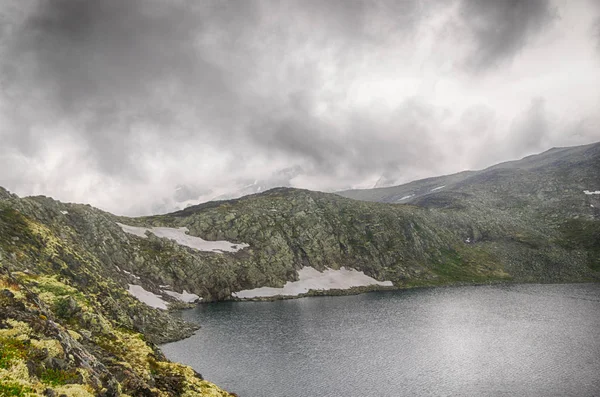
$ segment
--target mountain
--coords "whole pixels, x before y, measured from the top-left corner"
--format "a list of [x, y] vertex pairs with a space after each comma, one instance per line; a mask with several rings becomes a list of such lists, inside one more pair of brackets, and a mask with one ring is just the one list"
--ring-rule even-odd
[[266, 191], [278, 187], [288, 187], [292, 186], [292, 180], [297, 177], [303, 174], [304, 170], [299, 166], [295, 166], [282, 169], [275, 172], [265, 178], [250, 180], [240, 181], [240, 186], [228, 192], [218, 196], [213, 199], [217, 201], [222, 200], [233, 199]]
[[[167, 361], [155, 344], [189, 336], [198, 327], [174, 318], [166, 312], [154, 309], [137, 300], [123, 288], [123, 280], [113, 276], [114, 271], [87, 245], [87, 236], [79, 235], [82, 228], [90, 236], [109, 236], [102, 231], [108, 218], [94, 215], [102, 212], [83, 205], [64, 205], [47, 198], [20, 199], [0, 188], [0, 396], [128, 396], [166, 396], [183, 395], [230, 396], [227, 392], [206, 381], [191, 368]], [[77, 214], [87, 214], [68, 221], [65, 207]]]
[[225, 187], [221, 187], [218, 189], [207, 189], [207, 187], [187, 185], [178, 185], [175, 189], [172, 199], [168, 199], [156, 206], [156, 213], [165, 212], [183, 209], [189, 206], [208, 201], [215, 201], [233, 199], [252, 194], [263, 192], [276, 187], [288, 187], [292, 186], [292, 180], [300, 175], [304, 174], [304, 170], [299, 166], [284, 168], [258, 179], [238, 178], [231, 182]]
[[20, 198], [0, 188], [0, 347], [0, 383], [17, 390], [76, 389], [107, 395], [199, 395], [228, 395], [187, 367], [167, 362], [154, 344], [189, 336], [196, 328], [172, 316], [166, 308], [186, 307], [187, 302], [342, 293], [394, 287], [499, 282], [573, 282], [600, 281], [600, 144], [560, 149], [482, 170], [423, 180], [392, 188], [344, 192], [339, 195], [288, 188], [278, 188], [237, 199], [205, 203], [168, 214], [133, 218], [116, 216], [87, 205], [63, 203], [44, 196]]
[[[391, 203], [417, 203], [423, 198], [439, 197], [449, 192], [456, 193], [487, 195], [491, 192], [497, 193], [501, 186], [506, 188], [505, 194], [524, 196], [541, 192], [545, 195], [552, 194], [552, 189], [556, 183], [562, 184], [555, 187], [557, 191], [563, 186], [565, 191], [574, 190], [576, 197], [592, 186], [600, 187], [598, 181], [599, 173], [598, 157], [600, 150], [600, 143], [564, 148], [553, 148], [541, 154], [529, 156], [517, 161], [505, 162], [480, 171], [466, 171], [455, 174], [424, 179], [397, 186], [380, 188], [348, 190], [336, 193], [342, 196], [358, 200]], [[557, 193], [557, 198], [565, 197], [562, 191]], [[505, 184], [496, 187], [498, 183]]]

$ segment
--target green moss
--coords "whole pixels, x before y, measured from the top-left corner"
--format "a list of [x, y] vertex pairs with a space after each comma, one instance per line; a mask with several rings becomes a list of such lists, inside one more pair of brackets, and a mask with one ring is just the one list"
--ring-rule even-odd
[[449, 249], [443, 249], [441, 257], [433, 267], [433, 271], [438, 275], [450, 280], [459, 280], [471, 274], [463, 265], [462, 258], [457, 251]]
[[17, 383], [0, 383], [0, 397], [22, 397], [30, 395], [30, 393], [33, 393], [33, 390], [28, 387], [21, 385]]
[[47, 282], [41, 282], [40, 283], [41, 279], [36, 287], [41, 292], [50, 292], [58, 297], [65, 296], [71, 296], [74, 292], [76, 295], [77, 290], [62, 283], [56, 281], [51, 283]]
[[28, 347], [25, 342], [19, 339], [15, 338], [0, 338], [0, 368], [6, 369], [13, 365], [14, 362], [25, 359], [27, 356]]
[[2, 208], [0, 211], [0, 247], [7, 252], [12, 253], [21, 251], [23, 247], [32, 246], [39, 247], [39, 243], [28, 227], [28, 219], [18, 211], [12, 208]]
[[530, 248], [535, 249], [540, 249], [545, 245], [545, 241], [539, 236], [534, 235], [531, 233], [518, 233], [511, 237], [511, 239], [521, 244], [523, 244]]
[[64, 370], [48, 368], [41, 373], [39, 377], [40, 381], [47, 385], [53, 386], [54, 387], [76, 382], [79, 377], [77, 372], [73, 370]]
[[434, 285], [448, 282], [452, 283], [459, 282], [473, 282], [477, 283], [502, 279], [509, 279], [510, 276], [497, 267], [488, 253], [477, 249], [462, 249], [460, 252], [453, 249], [443, 249], [440, 256], [432, 268], [433, 272], [440, 277], [436, 280], [427, 281], [424, 283], [416, 283], [415, 286], [428, 285]]

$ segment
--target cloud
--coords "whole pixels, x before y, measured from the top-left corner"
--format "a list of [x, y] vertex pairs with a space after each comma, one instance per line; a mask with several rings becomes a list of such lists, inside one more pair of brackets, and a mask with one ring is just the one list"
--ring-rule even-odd
[[542, 151], [546, 144], [551, 133], [549, 118], [543, 98], [533, 98], [528, 109], [520, 115], [516, 117], [511, 126], [510, 130], [510, 134], [506, 140], [506, 143], [509, 147], [508, 152], [521, 156]]
[[[90, 109], [95, 110], [103, 117], [114, 112], [113, 108], [137, 105], [134, 109], [139, 111], [140, 100], [156, 99], [169, 91], [157, 91], [157, 87], [174, 89], [189, 99], [210, 92], [227, 91], [228, 82], [224, 81], [223, 73], [202, 50], [202, 38], [206, 36], [209, 25], [226, 21], [220, 29], [227, 29], [235, 22], [228, 19], [238, 13], [227, 14], [221, 10], [212, 11], [210, 3], [195, 4], [181, 1], [166, 2], [153, 0], [147, 1], [133, 0], [125, 2], [116, 0], [93, 1], [79, 0], [52, 0], [41, 2], [34, 13], [16, 35], [14, 55], [18, 55], [14, 62], [25, 60], [24, 56], [31, 54], [33, 65], [30, 78], [50, 92], [57, 108], [67, 113], [79, 113]], [[239, 23], [251, 23], [251, 18], [240, 19]], [[240, 34], [239, 29], [232, 29], [232, 36]], [[156, 122], [163, 115], [156, 115]]]
[[[210, 29], [208, 25], [223, 22], [223, 30], [235, 23], [223, 10], [211, 11], [213, 4], [203, 3], [199, 5], [178, 1], [171, 2], [130, 0], [125, 2], [114, 0], [93, 1], [79, 0], [51, 0], [38, 2], [33, 13], [10, 35], [7, 57], [10, 61], [3, 65], [7, 91], [12, 91], [15, 98], [33, 107], [45, 109], [48, 115], [24, 109], [34, 120], [52, 122], [54, 118], [69, 120], [86, 138], [89, 150], [104, 171], [112, 174], [129, 166], [126, 160], [132, 148], [128, 143], [131, 130], [140, 125], [151, 125], [164, 131], [174, 126], [181, 130], [184, 126], [177, 122], [181, 108], [191, 108], [200, 118], [203, 114], [212, 113], [221, 101], [220, 109], [233, 98], [230, 86], [236, 82], [220, 68], [201, 50], [202, 40]], [[31, 146], [31, 134], [26, 131], [21, 135], [25, 146]], [[251, 23], [243, 19], [239, 23]]]
[[521, 51], [529, 41], [555, 20], [556, 13], [549, 0], [502, 0], [498, 1], [476, 0], [463, 0], [460, 9], [461, 18], [471, 33], [474, 47], [473, 52], [467, 57], [467, 65], [474, 70], [481, 70], [496, 66], [511, 59]]
[[[544, 116], [558, 108], [554, 86], [570, 88], [574, 80], [548, 67], [544, 76], [534, 59], [555, 60], [553, 38], [544, 39], [542, 51], [529, 45], [554, 23], [567, 28], [573, 21], [556, 21], [554, 8], [546, 1], [403, 0], [285, 0], [280, 2], [253, 0], [239, 2], [176, 0], [13, 0], [0, 7], [0, 184], [23, 194], [42, 193], [73, 201], [85, 201], [119, 213], [135, 214], [169, 210], [179, 203], [227, 195], [229, 187], [242, 188], [258, 179], [262, 184], [281, 183], [324, 190], [373, 185], [378, 179], [387, 184], [488, 164], [500, 141], [508, 135], [517, 142], [501, 151], [500, 160], [521, 152], [522, 147], [541, 147], [556, 141], [554, 119], [543, 124]], [[573, 98], [589, 106], [592, 88], [574, 90]], [[591, 88], [597, 78], [588, 72], [577, 76], [578, 84]], [[545, 101], [522, 113], [530, 98], [545, 97]], [[586, 116], [582, 110], [570, 113], [574, 125]], [[569, 71], [570, 44], [560, 56]], [[280, 178], [278, 170], [295, 169], [293, 177]], [[588, 64], [575, 55], [573, 62], [585, 72]], [[589, 139], [591, 128], [587, 122], [584, 136]], [[526, 139], [525, 131], [536, 132]]]
[[598, 51], [600, 51], [600, 2], [593, 0], [588, 0], [589, 6], [591, 7], [592, 11], [595, 16], [590, 29], [590, 33], [597, 47]]
[[597, 44], [596, 44], [599, 51], [600, 51], [600, 15], [595, 21], [592, 27], [592, 33], [595, 38], [597, 42]]
[[[135, 130], [150, 130], [181, 143], [212, 142], [219, 146], [242, 140], [266, 150], [307, 158], [318, 167], [327, 167], [347, 153], [337, 138], [326, 132], [337, 128], [319, 120], [310, 109], [324, 79], [319, 60], [323, 51], [331, 51], [335, 58], [332, 67], [341, 72], [346, 57], [360, 58], [365, 48], [372, 49], [394, 35], [411, 31], [425, 12], [420, 1], [390, 2], [373, 1], [283, 2], [279, 4], [251, 1], [241, 3], [141, 0], [119, 1], [51, 0], [33, 3], [33, 11], [11, 35], [3, 71], [7, 86], [21, 105], [12, 121], [22, 129], [14, 136], [16, 145], [35, 155], [40, 133], [26, 119], [42, 124], [59, 121], [69, 123], [83, 139], [89, 153], [102, 172], [114, 175], [128, 172], [132, 178], [141, 174], [134, 160], [137, 144]], [[289, 63], [286, 58], [295, 54], [304, 57], [305, 61]], [[263, 87], [247, 87], [249, 82], [264, 82]]]

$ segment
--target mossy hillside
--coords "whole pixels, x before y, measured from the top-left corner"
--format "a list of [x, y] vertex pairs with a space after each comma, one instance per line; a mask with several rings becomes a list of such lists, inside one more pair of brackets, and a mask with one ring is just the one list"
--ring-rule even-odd
[[[76, 321], [64, 326], [61, 317], [56, 316], [52, 308], [61, 295], [74, 291], [71, 286], [62, 283], [53, 277], [39, 276], [23, 273], [9, 275], [4, 269], [0, 275], [0, 338], [0, 394], [17, 396], [44, 395], [52, 389], [56, 395], [64, 394], [68, 396], [136, 396], [140, 395], [157, 396], [225, 396], [230, 395], [203, 379], [190, 368], [166, 361], [160, 352], [139, 333], [123, 327], [98, 314], [102, 327], [89, 331]], [[94, 308], [94, 302], [78, 295], [76, 302], [82, 307]], [[70, 327], [78, 328], [79, 332]]]
[[[123, 223], [179, 227], [187, 226], [192, 234], [208, 239], [223, 239], [249, 243], [251, 247], [236, 254], [222, 254], [199, 253], [163, 239], [131, 237], [132, 242], [140, 252], [134, 266], [147, 277], [160, 278], [155, 283], [182, 285], [208, 299], [223, 299], [231, 291], [267, 285], [276, 287], [296, 278], [296, 270], [305, 265], [320, 269], [347, 266], [358, 269], [380, 280], [391, 280], [399, 286], [421, 283], [434, 285], [460, 281], [511, 280], [518, 281], [536, 277], [540, 281], [552, 281], [586, 279], [591, 273], [584, 269], [577, 258], [564, 262], [562, 272], [539, 272], [535, 269], [553, 261], [556, 253], [549, 249], [556, 232], [553, 228], [529, 223], [527, 219], [508, 216], [500, 210], [427, 208], [413, 206], [358, 202], [333, 195], [293, 189], [276, 189], [265, 193], [236, 200], [189, 208], [176, 213], [161, 216], [133, 219], [122, 219]], [[500, 252], [514, 245], [518, 247], [519, 256], [512, 257], [509, 265]], [[569, 251], [558, 248], [562, 256], [568, 256]], [[454, 263], [453, 268], [443, 267], [443, 263]], [[167, 259], [177, 257], [176, 263]]]
[[[67, 205], [45, 198], [20, 199], [21, 207], [26, 202], [36, 217], [53, 226], [54, 233], [66, 233], [74, 245], [85, 245], [88, 254], [101, 263], [97, 271], [121, 284], [142, 282], [146, 289], [160, 294], [159, 285], [169, 285], [180, 291], [184, 289], [202, 296], [206, 301], [228, 299], [233, 291], [269, 285], [277, 287], [297, 277], [296, 271], [303, 266], [312, 266], [319, 269], [347, 266], [358, 269], [380, 280], [391, 280], [400, 286], [417, 282], [434, 284], [479, 279], [505, 279], [510, 276], [516, 281], [542, 277], [543, 281], [589, 279], [593, 277], [579, 266], [578, 258], [561, 272], [528, 272], [533, 257], [541, 266], [554, 260], [546, 258], [548, 246], [557, 233], [550, 225], [530, 222], [527, 217], [511, 216], [500, 208], [487, 208], [484, 201], [473, 201], [468, 208], [424, 208], [413, 206], [360, 202], [333, 195], [294, 189], [276, 189], [265, 193], [231, 201], [212, 203], [161, 216], [134, 218], [116, 217], [85, 205]], [[250, 247], [234, 254], [223, 254], [200, 252], [152, 235], [145, 239], [126, 234], [116, 225], [116, 221], [132, 225], [188, 227], [191, 234], [207, 239], [226, 239], [230, 241], [250, 243]], [[460, 252], [461, 264], [454, 274], [448, 276], [438, 265], [449, 252]], [[516, 244], [521, 255], [512, 257], [508, 264], [502, 251]], [[483, 267], [475, 261], [483, 255], [488, 264]], [[134, 273], [140, 280], [126, 274], [122, 270]], [[68, 210], [68, 215], [61, 214], [59, 210]]]
[[[186, 367], [167, 362], [162, 355], [139, 331], [144, 331], [149, 339], [160, 342], [179, 338], [190, 334], [194, 327], [171, 317], [166, 313], [147, 307], [129, 295], [92, 252], [86, 251], [77, 238], [77, 233], [67, 225], [50, 221], [46, 224], [23, 213], [28, 210], [35, 216], [39, 204], [35, 202], [17, 203], [18, 209], [0, 202], [0, 264], [6, 267], [0, 281], [0, 330], [6, 335], [0, 341], [4, 369], [0, 375], [3, 394], [26, 395], [40, 395], [48, 388], [69, 396], [114, 395], [154, 395], [158, 396], [185, 395], [229, 395]], [[48, 219], [47, 214], [40, 213], [40, 219]], [[14, 272], [13, 276], [6, 275], [9, 268]]]
[[588, 266], [595, 271], [600, 271], [600, 221], [587, 219], [575, 218], [577, 219], [569, 219], [560, 225], [561, 237], [557, 242], [568, 249], [582, 251], [588, 257]]
[[[462, 201], [465, 205], [423, 207], [411, 205], [392, 205], [351, 200], [334, 195], [295, 189], [275, 189], [265, 193], [234, 200], [204, 204], [171, 214], [138, 218], [116, 217], [86, 205], [64, 204], [45, 197], [6, 200], [13, 208], [17, 208], [75, 247], [85, 247], [83, 254], [94, 271], [124, 287], [129, 283], [142, 283], [147, 290], [160, 294], [160, 285], [169, 285], [177, 291], [185, 290], [198, 294], [207, 301], [228, 299], [234, 291], [265, 286], [279, 287], [297, 278], [297, 270], [304, 266], [312, 266], [320, 270], [348, 266], [362, 271], [379, 280], [391, 280], [398, 286], [492, 280], [537, 281], [593, 280], [597, 271], [581, 264], [587, 261], [575, 255], [555, 270], [558, 259], [569, 257], [574, 249], [554, 243], [562, 237], [557, 227], [561, 218], [551, 222], [524, 201], [519, 205], [509, 205], [500, 188], [491, 206], [489, 197], [480, 197], [470, 193], [456, 196], [449, 192], [447, 202]], [[210, 240], [220, 239], [249, 243], [251, 247], [234, 254], [201, 252], [152, 235], [142, 238], [124, 233], [116, 221], [131, 225], [188, 227], [191, 234]], [[113, 307], [116, 298], [107, 299]], [[453, 262], [452, 267], [442, 265]]]
[[0, 307], [2, 311], [0, 318], [0, 383], [3, 387], [0, 395], [12, 395], [19, 396], [40, 395], [50, 387], [57, 391], [61, 391], [66, 388], [78, 392], [67, 395], [82, 395], [93, 396], [93, 388], [79, 382], [83, 370], [67, 363], [68, 357], [57, 337], [50, 332], [46, 323], [49, 319], [39, 311], [36, 306], [26, 294], [21, 293], [22, 289], [16, 281], [10, 280], [4, 275], [0, 275], [3, 287], [8, 287], [1, 290]]
[[489, 242], [487, 250], [503, 263], [507, 272], [519, 281], [565, 281], [598, 280], [598, 270], [596, 244], [598, 240], [596, 230], [600, 221], [600, 196], [583, 192], [597, 190], [600, 172], [600, 143], [576, 147], [552, 149], [542, 154], [531, 156], [521, 160], [496, 165], [484, 170], [425, 179], [394, 187], [341, 192], [343, 196], [363, 200], [387, 202], [402, 202], [430, 209], [444, 209], [464, 220], [468, 219], [475, 220], [486, 229], [491, 224], [504, 228], [503, 232], [490, 236], [482, 235], [474, 240]]
[[[58, 294], [57, 298], [68, 297], [71, 301], [82, 295], [94, 300], [95, 307], [105, 316], [115, 320], [127, 327], [134, 328], [147, 334], [151, 340], [160, 343], [190, 335], [194, 327], [172, 318], [168, 314], [154, 310], [139, 302], [125, 291], [126, 281], [112, 275], [117, 272], [113, 268], [102, 262], [94, 252], [88, 249], [74, 228], [60, 221], [60, 217], [65, 217], [57, 210], [59, 221], [51, 220], [43, 213], [49, 210], [35, 201], [19, 200], [16, 208], [8, 206], [6, 202], [0, 202], [0, 233], [3, 233], [0, 239], [0, 255], [4, 255], [4, 262], [12, 271], [26, 270], [39, 275], [60, 275], [61, 282], [70, 284], [71, 290]], [[26, 214], [27, 212], [47, 221], [45, 224]], [[85, 311], [65, 314], [81, 316], [87, 315]], [[52, 303], [57, 305], [69, 303], [64, 300]], [[45, 287], [51, 288], [51, 284], [46, 283]]]

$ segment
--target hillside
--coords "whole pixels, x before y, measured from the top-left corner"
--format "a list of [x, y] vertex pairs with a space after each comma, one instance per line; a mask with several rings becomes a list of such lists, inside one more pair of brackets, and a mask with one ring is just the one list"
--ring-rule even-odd
[[185, 366], [168, 362], [153, 342], [157, 343], [189, 336], [197, 328], [172, 317], [165, 312], [153, 309], [137, 301], [112, 277], [106, 265], [92, 253], [74, 229], [58, 219], [51, 201], [21, 200], [0, 189], [0, 343], [0, 396], [30, 396], [34, 395], [57, 396], [161, 396], [184, 395], [228, 396], [229, 394], [203, 379], [200, 374]]
[[[186, 367], [167, 362], [154, 344], [189, 336], [196, 328], [171, 316], [166, 307], [183, 307], [196, 299], [211, 301], [257, 296], [250, 291], [287, 291], [294, 282], [305, 282], [303, 288], [290, 288], [300, 294], [344, 293], [340, 291], [310, 290], [303, 277], [329, 276], [318, 284], [358, 291], [380, 288], [491, 282], [571, 282], [600, 281], [600, 144], [555, 150], [516, 162], [506, 163], [480, 171], [429, 179], [393, 188], [345, 192], [341, 194], [367, 201], [298, 189], [280, 188], [234, 200], [206, 203], [169, 214], [137, 218], [118, 217], [87, 205], [62, 203], [44, 196], [20, 198], [0, 188], [0, 262], [2, 266], [0, 293], [0, 338], [1, 344], [0, 380], [16, 390], [41, 392], [48, 387], [63, 390], [79, 388], [84, 392], [111, 395], [196, 395], [200, 389], [207, 395], [228, 395]], [[342, 276], [362, 283], [336, 284]]]
[[[559, 201], [563, 199], [580, 198], [583, 191], [598, 187], [600, 167], [600, 143], [563, 148], [553, 148], [541, 154], [529, 156], [519, 160], [498, 164], [480, 171], [466, 171], [455, 174], [418, 180], [402, 185], [384, 188], [338, 191], [339, 195], [358, 200], [391, 203], [423, 203], [420, 199], [431, 200], [451, 193], [478, 194], [479, 198], [487, 201], [515, 197], [527, 197], [540, 194], [539, 203], [546, 205], [548, 201]], [[560, 203], [556, 208], [560, 208], [564, 203]]]

